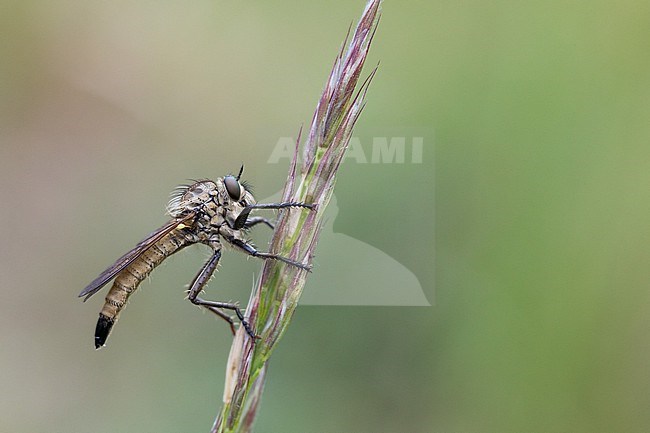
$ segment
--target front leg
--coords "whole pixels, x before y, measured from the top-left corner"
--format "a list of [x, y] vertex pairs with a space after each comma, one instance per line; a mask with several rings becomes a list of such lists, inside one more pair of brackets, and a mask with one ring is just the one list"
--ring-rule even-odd
[[281, 261], [288, 264], [299, 268], [304, 270], [311, 271], [312, 266], [309, 264], [304, 264], [293, 260], [283, 256], [278, 255], [271, 253], [261, 252], [255, 249], [253, 245], [241, 239], [230, 236], [223, 236], [227, 241], [233, 245], [241, 249], [248, 254], [254, 257], [265, 259], [269, 259]]
[[246, 208], [255, 209], [281, 209], [291, 207], [299, 207], [306, 208], [311, 210], [315, 208], [315, 204], [310, 204], [299, 202], [284, 202], [280, 203], [259, 204], [259, 203], [247, 206]]
[[244, 208], [235, 221], [232, 228], [238, 230], [246, 226], [247, 219], [249, 215], [253, 209], [281, 209], [293, 207], [299, 207], [306, 208], [311, 210], [315, 209], [316, 205], [314, 204], [309, 204], [298, 202], [285, 202], [281, 203], [259, 204], [248, 205]]
[[220, 309], [225, 309], [234, 310], [238, 318], [249, 336], [254, 339], [256, 336], [245, 319], [239, 307], [233, 303], [229, 303], [204, 300], [198, 296], [205, 286], [216, 269], [221, 255], [220, 249], [214, 251], [213, 255], [195, 277], [190, 286], [188, 293], [188, 298], [193, 304], [201, 306], [216, 314], [221, 318], [225, 320], [229, 323], [232, 332], [235, 334], [233, 319]]
[[266, 224], [269, 228], [274, 229], [274, 225], [266, 218], [257, 216], [255, 217], [251, 217], [247, 219], [243, 227], [243, 229], [249, 229], [253, 227], [258, 224]]

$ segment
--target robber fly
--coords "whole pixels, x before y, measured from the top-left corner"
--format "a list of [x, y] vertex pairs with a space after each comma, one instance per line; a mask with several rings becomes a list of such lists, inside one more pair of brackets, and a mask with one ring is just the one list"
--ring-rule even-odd
[[113, 284], [107, 295], [96, 326], [94, 339], [96, 350], [103, 346], [129, 297], [156, 266], [171, 255], [187, 246], [198, 243], [206, 245], [212, 249], [212, 255], [190, 284], [187, 297], [193, 304], [202, 306], [228, 322], [234, 334], [234, 320], [222, 310], [233, 310], [248, 335], [255, 339], [255, 334], [245, 319], [239, 307], [234, 303], [204, 300], [199, 295], [217, 267], [221, 254], [223, 240], [249, 255], [263, 259], [277, 260], [308, 271], [310, 266], [279, 255], [258, 251], [244, 236], [249, 229], [258, 224], [265, 224], [273, 229], [273, 224], [265, 218], [249, 216], [253, 209], [281, 209], [295, 207], [313, 209], [313, 205], [296, 202], [257, 204], [247, 184], [239, 179], [243, 171], [243, 165], [237, 176], [229, 175], [212, 180], [199, 180], [190, 185], [179, 186], [172, 194], [167, 210], [172, 219], [160, 228], [149, 235], [102, 273], [79, 294], [85, 301], [96, 293], [113, 278]]

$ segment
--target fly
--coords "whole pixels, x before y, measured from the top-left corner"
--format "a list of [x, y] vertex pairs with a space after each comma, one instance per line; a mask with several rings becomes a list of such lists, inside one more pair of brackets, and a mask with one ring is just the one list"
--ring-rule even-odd
[[222, 240], [249, 255], [263, 259], [277, 260], [305, 270], [311, 269], [309, 265], [272, 253], [258, 251], [250, 241], [245, 238], [247, 231], [259, 223], [274, 227], [267, 218], [249, 216], [254, 209], [280, 209], [296, 207], [314, 209], [312, 204], [292, 202], [257, 204], [247, 184], [239, 179], [243, 171], [243, 165], [237, 176], [229, 175], [212, 180], [199, 180], [190, 185], [179, 186], [172, 194], [167, 210], [172, 219], [160, 228], [153, 232], [104, 271], [79, 294], [86, 301], [110, 281], [115, 280], [107, 295], [96, 326], [94, 339], [96, 350], [103, 346], [129, 297], [152, 271], [169, 256], [192, 244], [204, 244], [211, 248], [212, 255], [190, 284], [188, 292], [188, 301], [207, 309], [228, 322], [233, 333], [235, 332], [234, 320], [222, 310], [234, 311], [248, 335], [255, 339], [255, 333], [245, 319], [239, 307], [234, 303], [205, 300], [198, 296], [216, 269], [221, 256]]

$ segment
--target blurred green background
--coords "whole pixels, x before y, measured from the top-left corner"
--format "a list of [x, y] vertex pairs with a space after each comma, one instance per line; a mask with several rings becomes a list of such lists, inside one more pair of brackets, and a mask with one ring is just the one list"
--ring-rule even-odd
[[[368, 65], [382, 62], [357, 129], [359, 137], [425, 134], [422, 164], [343, 164], [336, 191], [339, 213], [333, 228], [391, 255], [417, 276], [432, 307], [300, 307], [272, 362], [256, 432], [646, 432], [650, 427], [650, 188], [650, 5], [647, 1], [453, 2], [387, 2]], [[168, 191], [188, 178], [214, 177], [236, 170], [242, 161], [259, 198], [272, 195], [283, 184], [288, 163], [267, 164], [274, 145], [308, 123], [348, 24], [360, 16], [363, 1], [293, 2], [196, 1], [192, 2], [0, 1], [0, 430], [4, 432], [207, 432], [221, 404], [224, 369], [231, 340], [227, 327], [185, 301], [183, 289], [207, 255], [200, 247], [166, 261], [132, 300], [104, 351], [93, 351], [92, 334], [103, 294], [82, 305], [76, 294], [114, 259], [163, 222]], [[246, 301], [260, 263], [231, 252], [207, 291], [211, 299]], [[318, 250], [323, 260], [338, 251]]]

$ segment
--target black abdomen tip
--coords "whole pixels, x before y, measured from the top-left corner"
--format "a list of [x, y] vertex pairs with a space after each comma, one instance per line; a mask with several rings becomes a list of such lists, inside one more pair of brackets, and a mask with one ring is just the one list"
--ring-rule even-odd
[[104, 345], [110, 333], [112, 327], [115, 321], [100, 313], [96, 327], [95, 334], [95, 348], [98, 349]]

